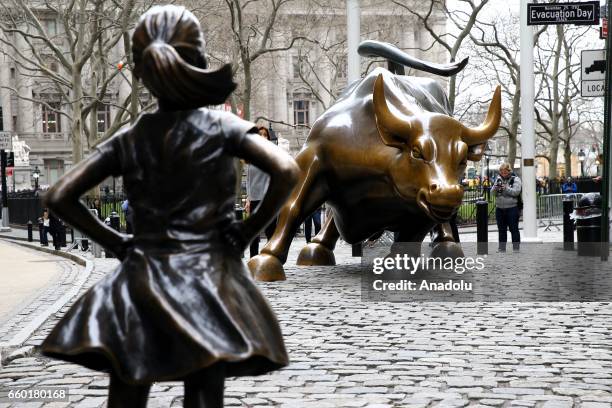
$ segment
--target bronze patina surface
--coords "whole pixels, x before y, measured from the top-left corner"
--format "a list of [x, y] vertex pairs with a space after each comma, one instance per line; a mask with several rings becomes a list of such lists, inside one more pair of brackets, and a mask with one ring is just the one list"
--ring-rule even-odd
[[[421, 242], [427, 233], [435, 227], [435, 241], [452, 252], [453, 240], [449, 220], [461, 204], [464, 189], [458, 182], [465, 169], [468, 160], [480, 161], [487, 140], [497, 131], [501, 118], [501, 92], [499, 86], [495, 91], [484, 123], [473, 129], [452, 118], [445, 91], [433, 79], [395, 75], [382, 68], [377, 68], [345, 91], [338, 101], [316, 121], [303, 148], [296, 158], [301, 171], [299, 182], [281, 211], [274, 235], [258, 256], [249, 260], [249, 266], [257, 280], [272, 281], [285, 279], [283, 268], [290, 244], [298, 227], [307, 216], [325, 202], [333, 209], [333, 216], [328, 218], [320, 233], [300, 253], [298, 265], [331, 265], [335, 263], [333, 249], [340, 236], [349, 243], [358, 243], [382, 230], [402, 231], [404, 241]], [[457, 72], [458, 63], [446, 68], [447, 73]], [[438, 65], [436, 73], [445, 68]]]
[[[62, 218], [113, 253], [121, 260], [121, 264], [76, 301], [42, 344], [43, 354], [110, 373], [108, 407], [145, 407], [152, 382], [181, 379], [185, 384], [184, 407], [223, 407], [224, 380], [226, 376], [258, 375], [286, 366], [288, 358], [276, 316], [252, 279], [240, 256], [247, 243], [267, 225], [286, 200], [297, 179], [298, 169], [293, 159], [281, 149], [259, 136], [255, 125], [227, 112], [206, 109], [201, 106], [223, 103], [235, 87], [229, 66], [209, 71], [204, 54], [204, 41], [197, 19], [181, 6], [153, 7], [142, 17], [133, 35], [134, 71], [159, 101], [159, 110], [142, 114], [135, 123], [103, 143], [52, 187], [45, 197], [48, 206]], [[79, 197], [111, 175], [123, 177], [125, 191], [133, 212], [133, 236], [121, 234], [106, 226], [79, 202]], [[258, 209], [244, 222], [235, 218], [235, 157], [245, 159], [270, 174], [269, 188]]]

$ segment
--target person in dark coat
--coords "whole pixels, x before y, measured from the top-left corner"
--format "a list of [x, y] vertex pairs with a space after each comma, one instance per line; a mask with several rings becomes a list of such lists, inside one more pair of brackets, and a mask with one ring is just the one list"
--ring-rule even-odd
[[[91, 154], [57, 182], [46, 195], [47, 204], [61, 217], [113, 253], [122, 263], [79, 298], [40, 346], [44, 355], [76, 363], [92, 369], [110, 372], [108, 407], [145, 407], [151, 383], [161, 381], [184, 381], [184, 406], [189, 407], [222, 407], [225, 376], [260, 375], [288, 365], [288, 358], [276, 316], [253, 280], [241, 257], [246, 246], [276, 215], [297, 181], [299, 169], [292, 158], [272, 143], [257, 135], [256, 126], [228, 112], [201, 107], [222, 104], [234, 89], [231, 66], [226, 65], [217, 70], [207, 69], [203, 36], [198, 22], [192, 13], [179, 6], [155, 6], [140, 19], [133, 35], [134, 73], [158, 100], [159, 109], [152, 113], [143, 113], [136, 122], [96, 147]], [[133, 212], [133, 236], [122, 234], [104, 225], [79, 201], [78, 197], [110, 176], [123, 177], [124, 188]], [[236, 157], [249, 161], [271, 176], [267, 192], [256, 210], [244, 221], [236, 219], [234, 210], [236, 173], [234, 163]]]
[[61, 221], [53, 212], [49, 212], [49, 232], [52, 237], [52, 242], [55, 250], [61, 250], [61, 241], [60, 237], [61, 227]]

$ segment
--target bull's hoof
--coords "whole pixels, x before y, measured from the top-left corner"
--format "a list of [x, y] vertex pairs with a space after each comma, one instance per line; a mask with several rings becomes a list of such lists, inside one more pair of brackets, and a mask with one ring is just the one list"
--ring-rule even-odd
[[325, 265], [336, 265], [334, 253], [331, 250], [319, 243], [315, 243], [311, 242], [306, 245], [301, 251], [297, 259], [296, 265], [306, 266]]
[[462, 258], [465, 256], [460, 244], [455, 242], [447, 241], [436, 243], [431, 252], [430, 257], [435, 258], [451, 258], [453, 259]]
[[247, 265], [254, 279], [258, 281], [264, 281], [269, 282], [286, 280], [286, 278], [282, 264], [279, 259], [274, 256], [267, 254], [260, 254], [250, 259]]

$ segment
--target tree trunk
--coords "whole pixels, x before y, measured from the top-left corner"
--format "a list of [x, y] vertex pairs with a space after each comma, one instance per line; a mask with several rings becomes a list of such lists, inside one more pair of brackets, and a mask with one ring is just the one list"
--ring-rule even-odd
[[564, 142], [564, 155], [565, 169], [565, 173], [566, 177], [567, 177], [571, 176], [572, 172], [571, 159], [571, 146], [569, 140]]
[[82, 88], [81, 75], [80, 70], [75, 67], [73, 70], [72, 80], [73, 86], [73, 96], [74, 101], [72, 104], [72, 124], [71, 128], [72, 152], [73, 165], [75, 165], [81, 161], [83, 157], [83, 129], [82, 104], [83, 93]]
[[[91, 152], [91, 148], [96, 142], [98, 137], [97, 133], [97, 102], [94, 102], [91, 109], [89, 113], [89, 124], [88, 141], [88, 151]], [[95, 72], [92, 74], [92, 78], [90, 87], [90, 95], [96, 96], [96, 85], [97, 81]]]
[[250, 107], [252, 87], [252, 82], [251, 65], [245, 57], [243, 60], [244, 68], [244, 82], [243, 99], [242, 97], [243, 104], [242, 111], [244, 120], [250, 120]]

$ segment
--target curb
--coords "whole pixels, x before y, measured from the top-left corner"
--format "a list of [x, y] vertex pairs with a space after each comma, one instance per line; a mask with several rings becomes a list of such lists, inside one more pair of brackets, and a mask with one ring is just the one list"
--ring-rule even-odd
[[20, 246], [62, 257], [70, 260], [85, 268], [76, 281], [71, 284], [71, 288], [58, 299], [18, 332], [8, 342], [0, 344], [0, 367], [17, 358], [31, 355], [34, 350], [35, 346], [28, 346], [22, 347], [23, 343], [37, 330], [41, 327], [44, 322], [52, 315], [56, 313], [77, 295], [93, 271], [94, 267], [93, 262], [77, 255], [24, 243], [5, 237], [0, 237], [1, 238]]

